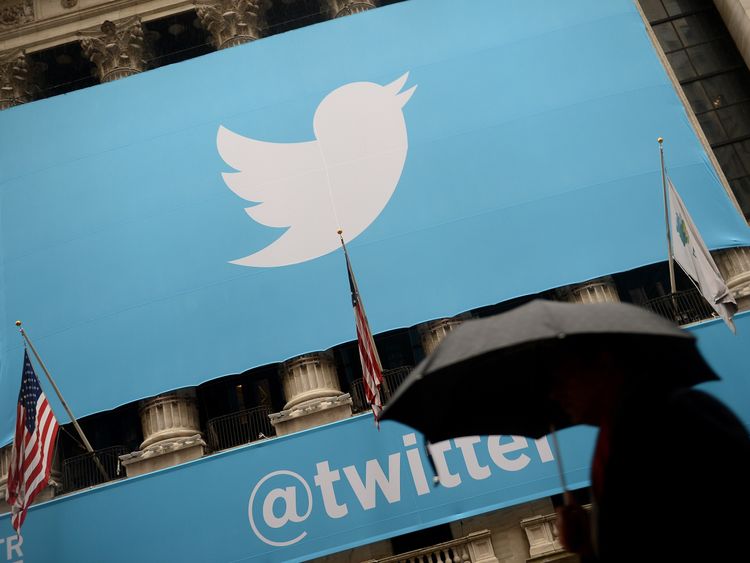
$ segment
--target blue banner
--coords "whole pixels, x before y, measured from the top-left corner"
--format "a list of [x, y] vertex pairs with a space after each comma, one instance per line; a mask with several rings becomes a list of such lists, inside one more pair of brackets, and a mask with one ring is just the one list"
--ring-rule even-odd
[[[466, 437], [434, 445], [432, 452], [442, 483], [435, 487], [421, 437], [406, 426], [386, 421], [378, 433], [369, 414], [340, 422], [226, 451], [186, 464], [65, 496], [31, 508], [23, 529], [23, 543], [15, 553], [8, 550], [8, 560], [74, 562], [133, 561], [133, 551], [122, 542], [123, 533], [137, 540], [137, 560], [146, 562], [181, 561], [301, 561], [560, 492], [556, 464], [549, 441], [505, 436]], [[693, 328], [707, 361], [720, 372], [722, 380], [701, 386], [726, 402], [750, 427], [750, 382], [746, 376], [746, 352], [750, 347], [750, 315], [737, 317], [738, 336], [734, 338], [719, 320]], [[572, 489], [587, 485], [594, 430], [577, 426], [559, 433], [568, 484]], [[9, 514], [0, 518], [0, 540], [16, 547], [19, 541], [11, 529]]]
[[[12, 321], [22, 319], [75, 412], [82, 415], [355, 339], [346, 272], [335, 231], [343, 227], [374, 333], [663, 260], [665, 249], [657, 136], [664, 136], [669, 171], [710, 248], [750, 244], [748, 228], [723, 189], [656, 54], [632, 0], [551, 2], [480, 2], [462, 11], [451, 0], [413, 0], [363, 14], [315, 25], [135, 76], [0, 112], [0, 444], [10, 439], [21, 368], [21, 342]], [[60, 418], [64, 413], [47, 390]]]

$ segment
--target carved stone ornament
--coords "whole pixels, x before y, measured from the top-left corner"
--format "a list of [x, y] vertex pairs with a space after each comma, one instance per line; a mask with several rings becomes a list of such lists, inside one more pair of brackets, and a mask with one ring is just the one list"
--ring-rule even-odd
[[17, 51], [4, 54], [0, 53], [0, 110], [5, 109], [31, 101], [38, 88], [35, 83], [35, 66], [22, 51]]
[[256, 40], [261, 37], [265, 24], [265, 13], [269, 3], [265, 0], [220, 0], [212, 2], [196, 2], [196, 12], [203, 26], [211, 35], [211, 40], [215, 47], [220, 50]]
[[7, 27], [15, 26], [33, 21], [34, 19], [34, 13], [33, 0], [0, 0], [0, 29]]
[[78, 4], [78, 0], [61, 0], [61, 6], [66, 9], [69, 9], [74, 7]]
[[147, 45], [142, 24], [138, 17], [133, 17], [116, 23], [106, 20], [101, 26], [99, 31], [86, 31], [82, 32], [81, 46], [84, 53], [97, 67], [99, 78], [102, 83], [111, 81], [142, 72], [146, 67], [146, 57]]
[[333, 18], [337, 18], [362, 12], [378, 7], [377, 6], [376, 0], [327, 0], [329, 5], [331, 15]]

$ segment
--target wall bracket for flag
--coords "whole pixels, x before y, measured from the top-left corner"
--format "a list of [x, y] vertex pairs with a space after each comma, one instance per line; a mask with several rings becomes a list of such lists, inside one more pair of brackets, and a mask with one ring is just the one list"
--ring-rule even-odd
[[22, 323], [19, 319], [15, 324], [19, 329], [20, 333], [23, 337], [53, 388], [57, 396], [67, 413], [86, 449], [91, 454], [96, 465], [99, 471], [106, 481], [110, 480], [108, 475], [105, 469], [96, 455], [91, 445], [80, 426], [76, 418], [73, 414], [67, 403], [63, 397], [57, 385], [47, 369], [40, 356], [22, 326]]

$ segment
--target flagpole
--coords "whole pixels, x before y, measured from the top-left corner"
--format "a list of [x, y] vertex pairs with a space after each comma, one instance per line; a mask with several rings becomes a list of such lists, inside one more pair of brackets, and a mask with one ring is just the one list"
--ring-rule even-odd
[[668, 200], [666, 174], [665, 167], [663, 147], [663, 138], [659, 137], [657, 140], [659, 145], [662, 177], [664, 208], [667, 240], [668, 244], [668, 256], [670, 279], [671, 293], [673, 296], [676, 292], [676, 285], [671, 232], [669, 218]]
[[77, 421], [55, 382], [37, 351], [25, 331], [20, 320], [15, 323], [18, 328], [25, 341], [29, 346], [31, 350], [53, 388], [56, 394], [72, 422], [79, 436], [82, 440], [88, 452], [93, 455], [94, 461], [104, 478], [108, 481], [109, 477], [103, 466], [102, 466], [91, 445]]

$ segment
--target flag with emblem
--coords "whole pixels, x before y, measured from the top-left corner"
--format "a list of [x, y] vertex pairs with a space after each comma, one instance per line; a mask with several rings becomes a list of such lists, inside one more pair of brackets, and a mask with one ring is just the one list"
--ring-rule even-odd
[[355, 318], [358, 346], [362, 369], [365, 399], [371, 408], [379, 429], [379, 419], [383, 406], [380, 391], [383, 379], [381, 364], [358, 289], [346, 247], [342, 236], [341, 240], [345, 256]]
[[672, 182], [668, 179], [668, 190], [670, 217], [670, 224], [673, 258], [691, 279], [706, 300], [734, 333], [733, 317], [737, 310], [737, 305], [708, 249], [705, 244], [683, 201]]
[[53, 453], [59, 426], [38, 380], [26, 351], [25, 350], [21, 387], [18, 400], [16, 428], [8, 474], [6, 499], [12, 511], [11, 521], [13, 528], [19, 533], [25, 519], [28, 508], [36, 496], [48, 483], [51, 471]]

